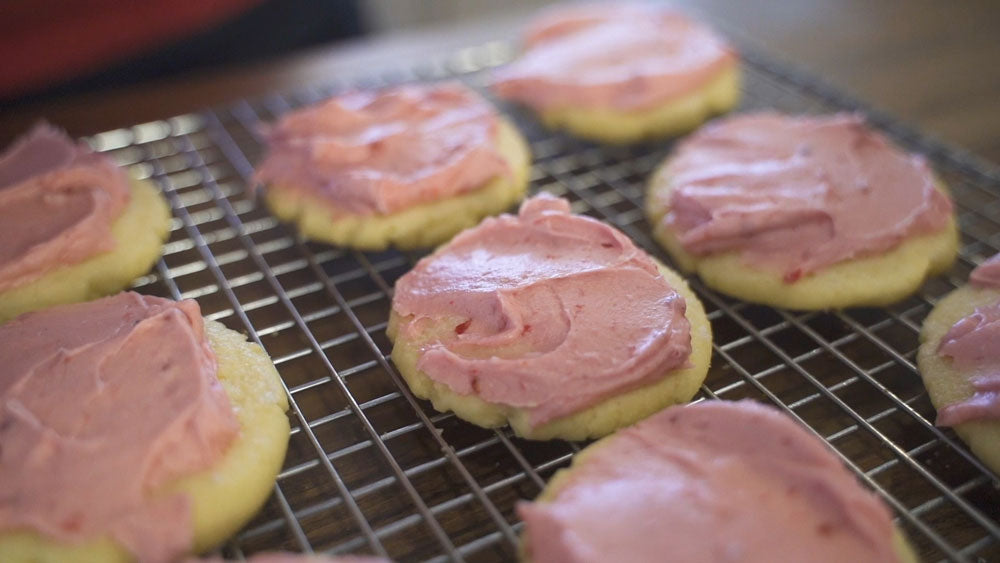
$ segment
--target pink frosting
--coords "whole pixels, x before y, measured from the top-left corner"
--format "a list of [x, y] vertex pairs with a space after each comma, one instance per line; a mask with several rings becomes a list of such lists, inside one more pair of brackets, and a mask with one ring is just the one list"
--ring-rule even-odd
[[216, 359], [207, 341], [199, 308], [194, 301], [176, 302], [129, 292], [104, 299], [26, 314], [0, 326], [0, 478], [0, 530], [27, 528], [61, 542], [78, 542], [109, 534], [144, 562], [168, 561], [190, 549], [193, 540], [191, 502], [184, 494], [150, 496], [177, 479], [213, 466], [240, 430], [227, 397], [216, 376]]
[[116, 247], [110, 227], [125, 208], [130, 198], [129, 177], [106, 156], [94, 153], [84, 145], [76, 143], [59, 130], [42, 122], [0, 155], [0, 292], [26, 284], [63, 265], [78, 263]]
[[986, 260], [973, 270], [969, 277], [970, 283], [974, 286], [984, 288], [1000, 288], [1000, 253]]
[[499, 95], [539, 109], [567, 107], [605, 108], [631, 110], [650, 108], [686, 95], [709, 83], [722, 69], [735, 64], [736, 57], [729, 47], [709, 29], [665, 7], [648, 4], [595, 4], [559, 8], [546, 13], [531, 26], [525, 37], [525, 51], [519, 59], [496, 73], [494, 88]]
[[256, 180], [302, 191], [325, 200], [334, 212], [356, 214], [388, 214], [419, 204], [457, 195], [477, 189], [495, 177], [509, 173], [507, 164], [497, 147], [498, 118], [496, 112], [480, 95], [457, 83], [409, 85], [377, 91], [357, 91], [334, 97], [324, 102], [292, 112], [276, 123], [268, 134], [269, 152], [256, 171]]
[[[955, 323], [942, 339], [938, 349], [938, 354], [951, 358], [954, 368], [970, 374], [969, 380], [973, 389], [973, 395], [967, 399], [941, 408], [938, 412], [937, 424], [943, 426], [954, 426], [965, 422], [984, 420], [1000, 420], [1000, 294], [991, 304], [976, 308], [974, 312]], [[970, 282], [975, 286], [990, 289], [1000, 288], [1000, 253], [987, 260], [974, 270], [970, 276]]]
[[700, 256], [737, 250], [748, 264], [779, 270], [789, 283], [840, 261], [890, 251], [909, 237], [944, 229], [953, 210], [950, 200], [935, 188], [934, 175], [921, 157], [905, 154], [866, 126], [860, 115], [844, 114], [816, 117], [795, 117], [772, 113], [734, 116], [708, 125], [682, 143], [664, 176], [675, 187], [668, 199], [670, 211], [664, 219], [688, 253]]
[[486, 219], [480, 226], [461, 233], [446, 246], [420, 262], [397, 282], [393, 307], [400, 316], [413, 318], [400, 329], [410, 337], [419, 337], [427, 319], [454, 318], [455, 330], [446, 337], [426, 344], [417, 365], [429, 377], [464, 395], [474, 394], [487, 401], [528, 410], [530, 423], [537, 426], [596, 404], [606, 397], [658, 380], [675, 368], [685, 366], [691, 349], [684, 299], [666, 283], [652, 259], [615, 228], [587, 217], [571, 215], [568, 201], [542, 194], [523, 203], [518, 215]]
[[825, 562], [884, 562], [897, 560], [892, 545], [893, 528], [889, 512], [874, 494], [863, 489], [824, 444], [779, 412], [750, 401], [731, 402], [709, 401], [692, 405], [669, 408], [601, 442], [575, 465], [554, 498], [547, 502], [519, 504], [518, 513], [525, 523], [526, 549], [534, 561], [552, 563], [621, 561], [748, 562], [798, 561]]

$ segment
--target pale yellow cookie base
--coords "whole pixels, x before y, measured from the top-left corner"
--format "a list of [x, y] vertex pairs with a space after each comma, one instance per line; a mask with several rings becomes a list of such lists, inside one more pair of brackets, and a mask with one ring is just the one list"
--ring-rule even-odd
[[116, 242], [115, 248], [79, 263], [61, 267], [27, 284], [0, 293], [0, 323], [26, 312], [43, 309], [55, 305], [87, 301], [115, 293], [127, 287], [133, 280], [149, 271], [160, 255], [170, 227], [170, 209], [160, 192], [149, 181], [131, 180], [132, 193], [129, 204], [112, 226], [112, 233]]
[[[1000, 291], [965, 286], [955, 290], [942, 299], [925, 319], [920, 335], [921, 344], [917, 356], [918, 368], [932, 403], [938, 409], [967, 399], [975, 393], [968, 379], [970, 375], [953, 367], [951, 360], [940, 356], [937, 352], [942, 338], [958, 320], [974, 312], [975, 308], [995, 302], [1000, 298]], [[979, 458], [996, 473], [1000, 476], [1000, 421], [972, 421], [957, 425], [953, 429]]]
[[415, 395], [431, 401], [435, 409], [442, 412], [453, 411], [458, 417], [482, 427], [491, 428], [510, 424], [515, 434], [529, 439], [544, 440], [557, 438], [579, 440], [604, 436], [619, 428], [629, 425], [670, 405], [689, 401], [697, 392], [706, 377], [711, 357], [711, 327], [701, 303], [681, 277], [661, 264], [660, 269], [669, 284], [683, 296], [687, 304], [686, 315], [691, 327], [691, 342], [690, 367], [674, 370], [657, 382], [611, 397], [596, 405], [574, 414], [533, 428], [530, 424], [525, 410], [487, 402], [473, 395], [460, 395], [444, 384], [434, 381], [416, 367], [422, 344], [444, 331], [450, 331], [463, 319], [443, 319], [437, 328], [426, 332], [426, 339], [422, 341], [408, 341], [397, 338], [400, 323], [407, 322], [392, 311], [387, 332], [394, 345], [391, 356], [397, 368]]
[[390, 246], [405, 249], [432, 247], [447, 241], [455, 234], [478, 223], [482, 218], [503, 212], [522, 199], [528, 186], [531, 156], [526, 141], [511, 123], [501, 118], [498, 136], [498, 149], [509, 165], [510, 175], [497, 177], [476, 190], [445, 199], [421, 204], [391, 214], [377, 215], [332, 214], [329, 204], [294, 187], [275, 185], [265, 187], [265, 199], [269, 208], [281, 220], [296, 224], [303, 238], [364, 250], [383, 250]]
[[[201, 552], [216, 546], [234, 533], [254, 515], [267, 499], [283, 462], [288, 440], [287, 400], [278, 375], [270, 359], [260, 347], [215, 321], [205, 321], [206, 331], [218, 362], [218, 376], [232, 404], [241, 428], [240, 435], [213, 469], [183, 479], [168, 487], [164, 493], [185, 492], [193, 500], [195, 544], [192, 551]], [[53, 542], [33, 532], [0, 533], [0, 561], [7, 563], [90, 563], [126, 562], [134, 559], [126, 550], [108, 538], [72, 545]]]
[[[669, 210], [665, 203], [672, 188], [665, 164], [652, 177], [646, 191], [646, 215], [653, 228], [653, 236], [673, 258], [682, 271], [697, 274], [706, 285], [720, 292], [746, 301], [797, 310], [823, 310], [865, 306], [886, 306], [901, 300], [918, 290], [928, 277], [948, 271], [957, 256], [959, 237], [956, 221], [951, 217], [946, 227], [937, 233], [912, 237], [886, 253], [841, 262], [804, 277], [793, 283], [786, 283], [779, 271], [749, 267], [736, 251], [697, 257], [686, 252], [674, 234], [662, 220]], [[939, 189], [946, 193], [946, 189], [939, 183]]]
[[[574, 470], [581, 466], [603, 446], [607, 440], [612, 440], [615, 436], [609, 436], [588, 446], [574, 456], [570, 466], [556, 472], [546, 485], [539, 495], [533, 502], [538, 503], [552, 502], [570, 481]], [[894, 527], [893, 544], [897, 554], [903, 563], [918, 563], [919, 560], [914, 549], [899, 528]], [[532, 559], [526, 549], [528, 531], [526, 527], [522, 535], [519, 550], [520, 562], [530, 563]], [[671, 523], [664, 521], [663, 525], [668, 528]], [[747, 514], [746, 517], [753, 518], [753, 514]], [[781, 529], [774, 532], [781, 533]], [[711, 529], [705, 532], [710, 533]]]
[[695, 92], [651, 109], [631, 111], [575, 107], [571, 106], [539, 110], [539, 117], [546, 126], [553, 129], [564, 129], [579, 137], [607, 143], [619, 144], [636, 142], [644, 139], [661, 138], [679, 135], [692, 130], [711, 116], [729, 111], [738, 103], [740, 92], [740, 75], [738, 65], [734, 64], [723, 70], [707, 84]]

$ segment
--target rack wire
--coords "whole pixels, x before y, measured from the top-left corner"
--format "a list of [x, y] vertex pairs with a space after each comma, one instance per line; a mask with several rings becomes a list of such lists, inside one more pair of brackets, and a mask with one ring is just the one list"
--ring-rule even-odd
[[[387, 357], [392, 347], [384, 334], [394, 283], [421, 255], [395, 251], [364, 253], [303, 241], [254, 201], [247, 189], [253, 164], [261, 155], [260, 125], [295, 106], [312, 102], [348, 87], [373, 87], [406, 81], [456, 78], [482, 89], [490, 68], [509, 60], [510, 46], [493, 42], [412, 68], [388, 69], [347, 80], [98, 134], [88, 141], [161, 187], [173, 207], [172, 235], [154, 272], [135, 283], [140, 292], [198, 300], [204, 315], [245, 333], [269, 352], [289, 392], [292, 430], [287, 457], [271, 497], [258, 515], [222, 549], [234, 558], [265, 550], [380, 554], [399, 560], [509, 561], [515, 558], [520, 524], [514, 508], [519, 499], [534, 499], [553, 472], [567, 465], [583, 443], [522, 441], [505, 429], [484, 430], [437, 411], [411, 394]], [[1000, 483], [949, 430], [933, 426], [934, 412], [914, 366], [920, 323], [939, 298], [964, 281], [976, 263], [1000, 250], [1000, 173], [991, 165], [918, 133], [797, 70], [744, 49], [744, 110], [767, 107], [790, 112], [861, 111], [905, 148], [925, 154], [953, 190], [962, 230], [960, 261], [949, 275], [930, 280], [918, 294], [890, 308], [801, 313], [748, 304], [720, 296], [693, 279], [693, 288], [706, 305], [715, 335], [712, 367], [698, 398], [755, 399], [779, 407], [828, 442], [863, 482], [883, 497], [925, 560], [1000, 561]], [[613, 223], [661, 260], [671, 262], [651, 239], [640, 208], [645, 179], [671, 149], [671, 142], [628, 147], [603, 147], [542, 129], [528, 114], [501, 104], [528, 137], [535, 158], [530, 186], [570, 198], [574, 210]]]

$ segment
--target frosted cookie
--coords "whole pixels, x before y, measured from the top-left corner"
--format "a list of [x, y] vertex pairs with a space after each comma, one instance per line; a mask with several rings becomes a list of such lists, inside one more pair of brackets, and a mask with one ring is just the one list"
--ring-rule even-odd
[[533, 439], [600, 437], [672, 404], [691, 400], [706, 376], [711, 354], [711, 329], [700, 301], [677, 274], [656, 262], [619, 231], [595, 219], [571, 214], [568, 201], [542, 194], [522, 203], [519, 214], [486, 219], [480, 226], [464, 232], [426, 258], [397, 281], [387, 333], [394, 343], [392, 359], [416, 396], [430, 400], [438, 411], [453, 411], [460, 417], [485, 428], [509, 424], [518, 435]]
[[170, 227], [170, 211], [161, 194], [148, 182], [132, 179], [106, 156], [96, 153], [47, 124], [40, 124], [0, 155], [0, 323], [24, 312], [54, 305], [88, 300], [120, 291], [149, 269], [159, 257]]
[[265, 352], [236, 332], [201, 317], [196, 303], [124, 293], [108, 298], [25, 314], [0, 327], [0, 474], [0, 562], [133, 561], [164, 562], [217, 545], [243, 525], [267, 499], [283, 460], [289, 433], [286, 398], [278, 375]]
[[477, 223], [484, 216], [500, 213], [524, 197], [530, 168], [530, 153], [520, 133], [477, 93], [457, 83], [400, 86], [379, 91], [355, 91], [285, 115], [268, 132], [268, 153], [255, 172], [255, 179], [265, 185], [267, 204], [280, 219], [295, 223], [306, 238], [367, 250], [379, 250], [391, 245], [401, 248], [432, 247], [445, 241], [458, 232]]
[[627, 143], [643, 139], [675, 135], [689, 131], [713, 114], [724, 112], [735, 106], [739, 97], [738, 59], [732, 49], [710, 29], [668, 8], [651, 4], [607, 4], [561, 6], [545, 12], [530, 26], [523, 39], [524, 51], [518, 59], [495, 73], [494, 91], [501, 97], [532, 107], [549, 128], [564, 128], [580, 137], [612, 143]]
[[970, 283], [951, 292], [936, 305], [924, 322], [920, 336], [921, 345], [917, 357], [918, 366], [931, 400], [938, 412], [937, 425], [952, 427], [978, 457], [1000, 476], [1000, 253], [975, 269], [970, 276]]
[[736, 116], [711, 123], [685, 140], [650, 179], [645, 208], [655, 236], [683, 271], [697, 273], [709, 287], [743, 300], [787, 308], [812, 310], [888, 305], [915, 292], [926, 278], [949, 269], [957, 253], [958, 234], [949, 195], [922, 158], [904, 153], [866, 125], [859, 115], [845, 114], [811, 117], [761, 113]]
[[613, 561], [646, 562], [672, 561], [697, 562], [738, 561], [747, 563], [780, 561], [841, 562], [917, 562], [917, 557], [900, 532], [894, 528], [890, 512], [876, 495], [862, 488], [825, 444], [776, 410], [750, 401], [710, 401], [670, 408], [594, 444], [576, 455], [570, 468], [557, 472], [534, 503], [521, 502], [516, 510], [524, 523], [521, 558], [526, 561], [572, 563]]

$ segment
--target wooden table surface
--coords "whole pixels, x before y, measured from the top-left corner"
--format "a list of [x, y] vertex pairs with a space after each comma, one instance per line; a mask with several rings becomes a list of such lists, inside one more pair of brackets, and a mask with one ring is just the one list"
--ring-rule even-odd
[[[1000, 162], [1000, 41], [1000, 2], [993, 0], [942, 2], [935, 0], [815, 0], [742, 2], [733, 0], [675, 0], [678, 4], [731, 34], [804, 68], [935, 136], [968, 149], [993, 162]], [[197, 110], [202, 107], [357, 73], [385, 64], [399, 65], [495, 39], [510, 39], [532, 12], [522, 9], [515, 13], [411, 31], [376, 35], [303, 53], [282, 60], [240, 68], [189, 75], [119, 90], [68, 97], [6, 109], [0, 117], [0, 143], [6, 143], [42, 116], [67, 128], [72, 135], [83, 135]]]

